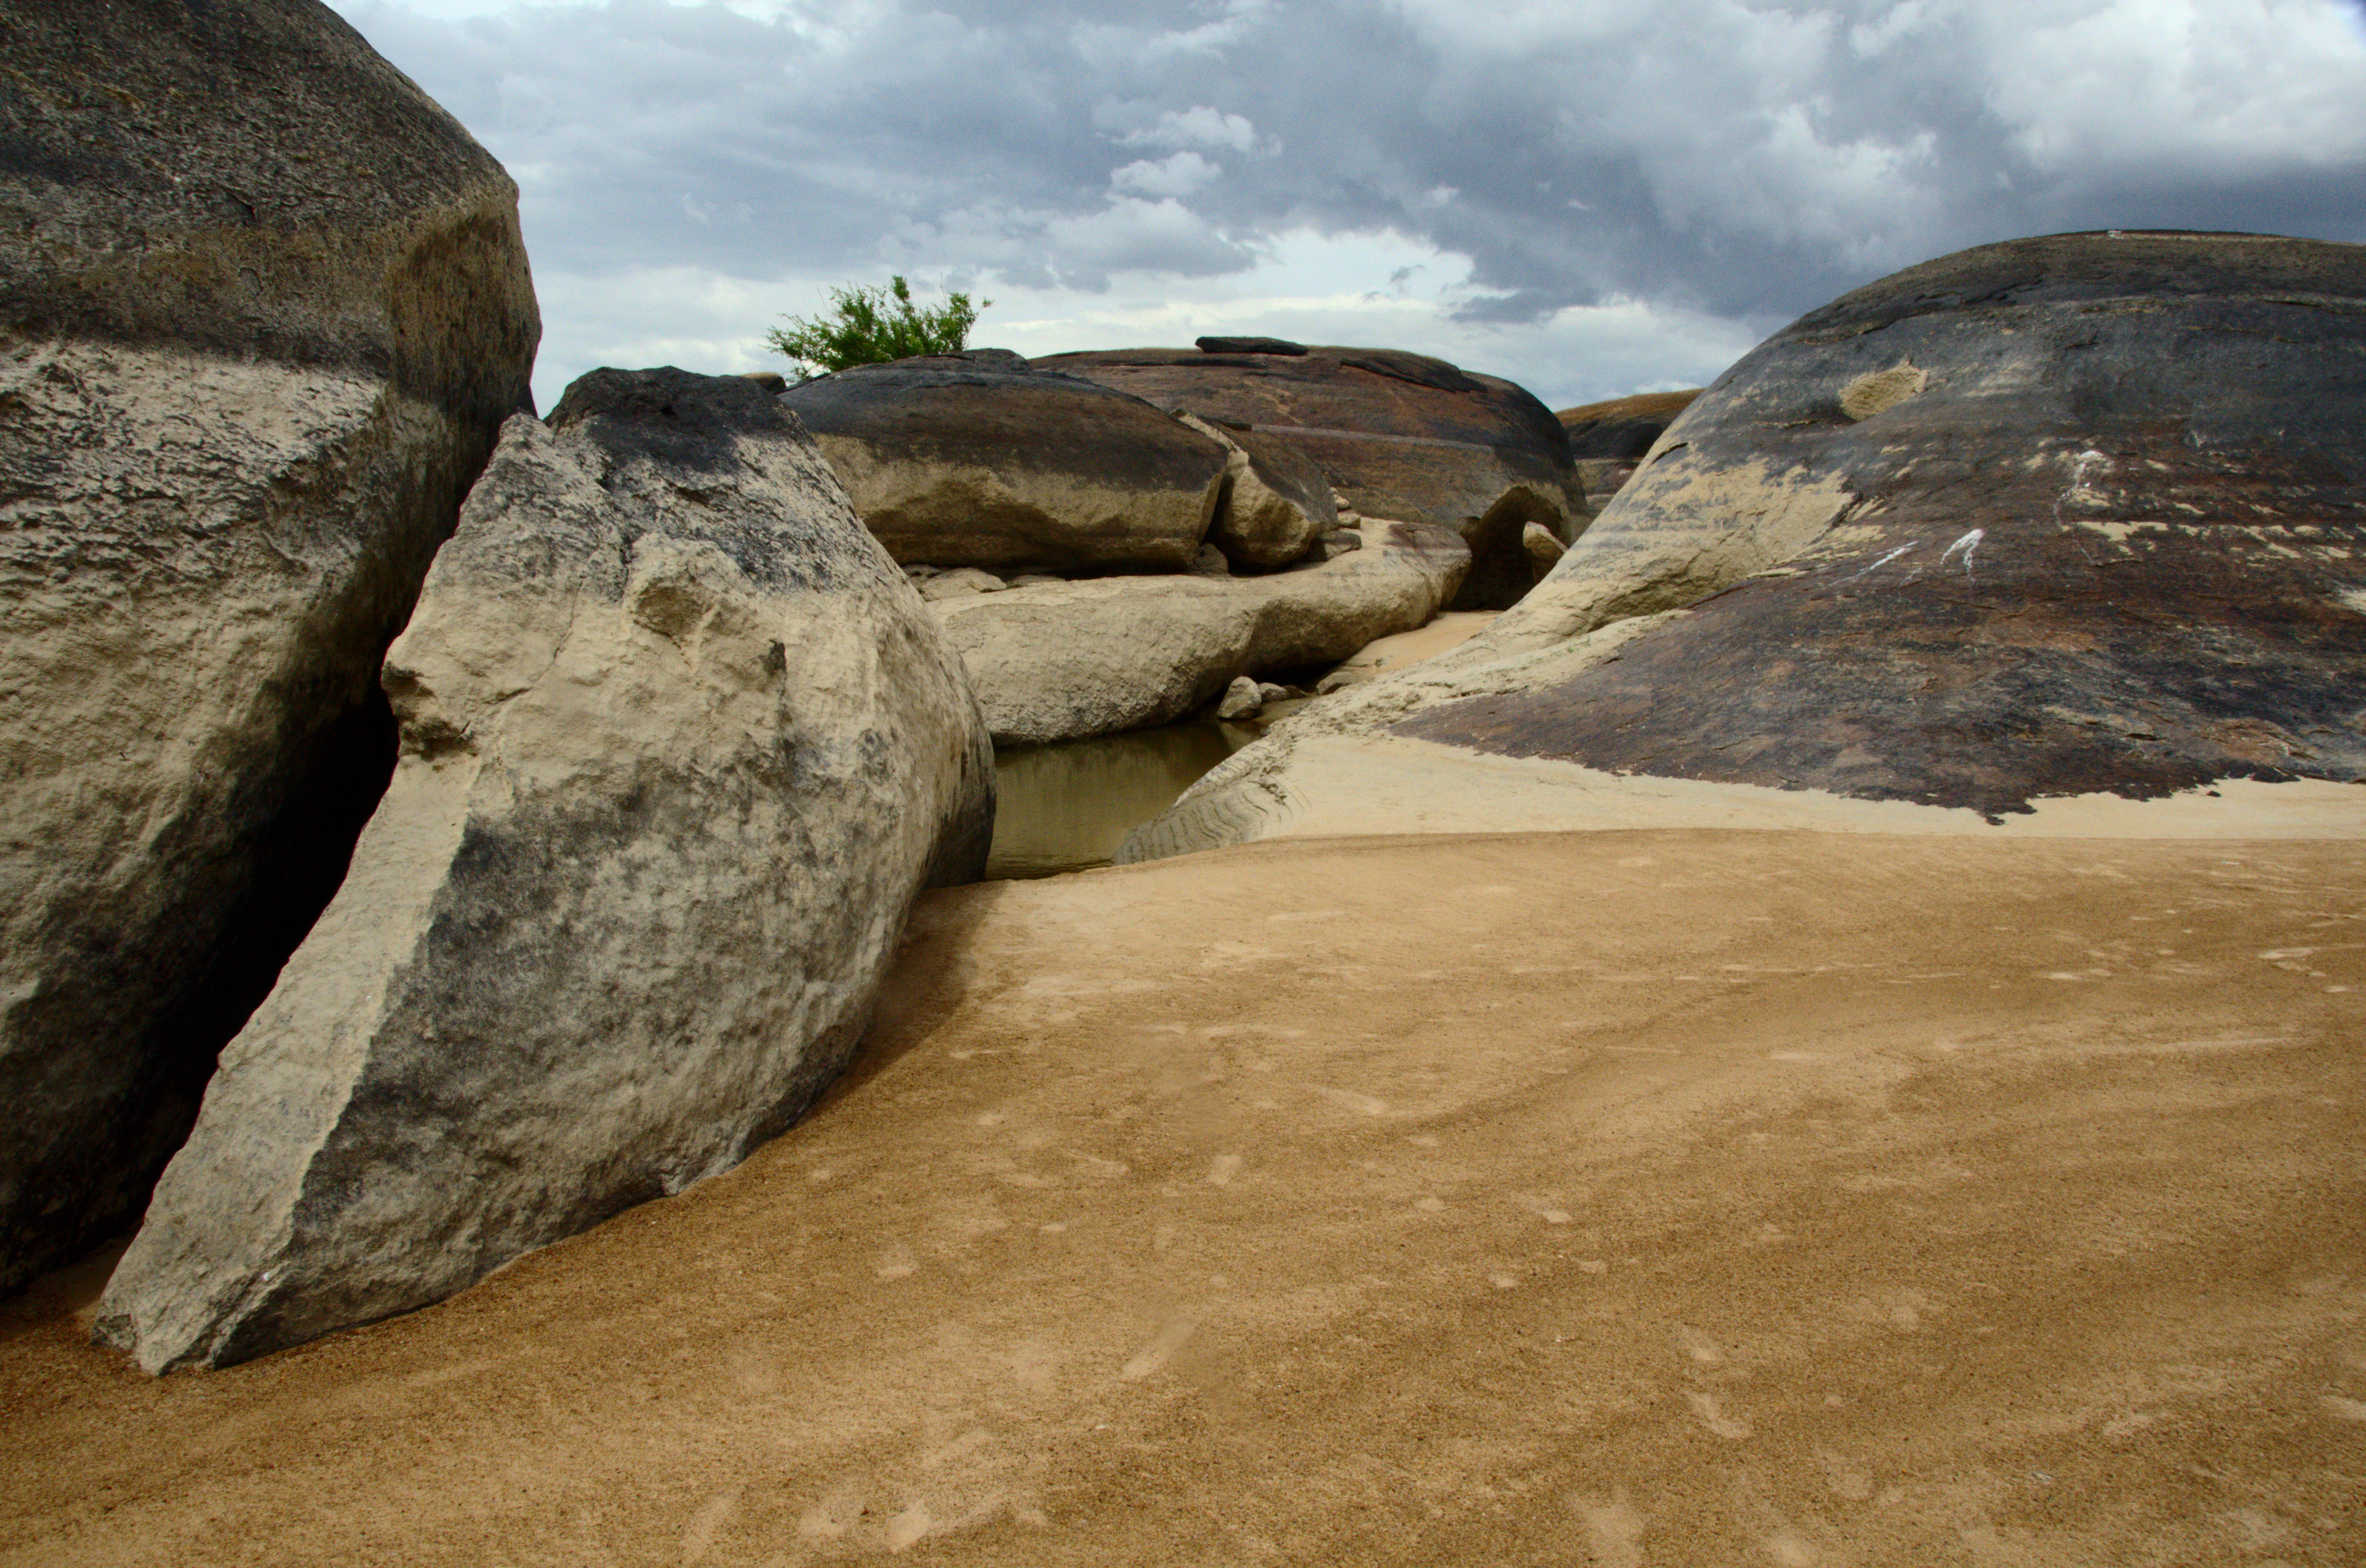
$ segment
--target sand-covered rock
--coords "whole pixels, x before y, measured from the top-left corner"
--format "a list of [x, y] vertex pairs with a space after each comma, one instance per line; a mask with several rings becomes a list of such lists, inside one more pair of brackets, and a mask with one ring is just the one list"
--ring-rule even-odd
[[1459, 537], [1440, 528], [1391, 523], [1374, 545], [1317, 566], [1249, 577], [1192, 576], [1119, 577], [940, 600], [930, 605], [967, 666], [996, 742], [1035, 743], [1099, 734], [1165, 722], [1204, 706], [1240, 677], [1336, 661], [1379, 637], [1423, 625], [1452, 597], [1470, 558]]
[[1986, 247], [1910, 269], [1808, 315], [1746, 357], [1665, 431], [1651, 460], [1528, 599], [1462, 648], [1396, 680], [1376, 682], [1239, 754], [1177, 807], [1180, 819], [1144, 833], [1137, 854], [1255, 836], [1303, 813], [1311, 799], [1291, 750], [1317, 734], [1398, 739], [1619, 778], [1657, 778], [1936, 808], [1993, 822], [2062, 798], [2196, 795], [2228, 779], [2319, 780], [2348, 790], [2366, 773], [2366, 248], [2264, 236], [2115, 233], [2058, 236]]
[[856, 519], [827, 465], [763, 390], [742, 378], [598, 371], [573, 386], [551, 419], [513, 418], [385, 668], [402, 730], [402, 760], [334, 901], [223, 1059], [195, 1131], [168, 1170], [102, 1305], [101, 1332], [151, 1370], [232, 1361], [438, 1299], [527, 1250], [728, 1167], [794, 1118], [853, 1051], [911, 901], [925, 883], [975, 876], [991, 836], [991, 752], [959, 666], [914, 590]]
[[899, 562], [997, 569], [1036, 567], [1065, 572], [1188, 570], [1211, 531], [1226, 472], [1228, 447], [1136, 398], [1086, 380], [1036, 369], [1008, 351], [980, 350], [857, 367], [793, 386], [783, 396], [845, 482], [860, 516]]
[[1034, 361], [1038, 366], [1084, 376], [1173, 410], [1187, 411], [1285, 442], [1313, 460], [1347, 505], [1365, 516], [1451, 527], [1471, 546], [1472, 565], [1456, 599], [1456, 609], [1504, 608], [1517, 600], [1536, 579], [1520, 539], [1526, 523], [1539, 521], [1565, 541], [1575, 537], [1588, 515], [1561, 424], [1535, 398], [1507, 380], [1464, 372], [1446, 362], [1401, 351], [1275, 344], [1251, 351], [1238, 346], [1256, 340], [1209, 339], [1213, 350], [1143, 349], [1061, 354]]
[[7, 0], [0, 7], [8, 84], [0, 109], [0, 486], [9, 498], [0, 549], [0, 1291], [127, 1225], [189, 1126], [214, 1058], [329, 897], [393, 760], [393, 727], [375, 688], [378, 662], [506, 416], [524, 400], [539, 326], [509, 178], [460, 127], [325, 7], [309, 0], [118, 1], [92, 6]]

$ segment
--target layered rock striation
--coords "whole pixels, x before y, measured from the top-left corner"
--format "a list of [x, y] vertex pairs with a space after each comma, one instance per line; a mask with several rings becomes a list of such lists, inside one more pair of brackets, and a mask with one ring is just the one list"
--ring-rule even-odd
[[12, 67], [0, 111], [0, 1291], [123, 1227], [188, 1128], [214, 1058], [331, 893], [393, 759], [393, 729], [375, 673], [504, 417], [524, 403], [539, 327], [510, 179], [459, 126], [313, 0], [117, 0], [91, 7], [0, 0], [0, 52]]
[[975, 878], [992, 834], [991, 748], [959, 663], [914, 590], [854, 515], [828, 466], [761, 388], [743, 378], [602, 371], [577, 382], [545, 424], [513, 418], [385, 666], [385, 684], [401, 724], [401, 758], [343, 888], [222, 1060], [195, 1131], [168, 1170], [101, 1306], [100, 1332], [151, 1370], [229, 1362], [436, 1300], [529, 1249], [727, 1168], [799, 1114], [855, 1048], [911, 901], [925, 883]]

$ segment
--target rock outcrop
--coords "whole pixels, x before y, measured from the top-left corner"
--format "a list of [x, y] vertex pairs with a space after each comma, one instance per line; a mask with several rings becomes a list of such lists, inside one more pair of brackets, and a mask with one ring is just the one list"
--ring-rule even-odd
[[1568, 433], [1572, 454], [1590, 508], [1597, 514], [1620, 489], [1672, 423], [1701, 395], [1699, 387], [1679, 391], [1640, 394], [1560, 410], [1555, 415]]
[[1179, 416], [1185, 424], [1224, 443], [1229, 453], [1227, 473], [1210, 540], [1234, 567], [1248, 572], [1280, 568], [1315, 553], [1323, 537], [1339, 528], [1338, 510], [1324, 475], [1310, 458], [1276, 438], [1242, 427], [1225, 428], [1187, 413]]
[[513, 418], [385, 666], [403, 745], [393, 784], [355, 848], [351, 876], [223, 1059], [193, 1136], [169, 1169], [102, 1305], [100, 1331], [150, 1370], [235, 1361], [438, 1299], [528, 1249], [726, 1168], [795, 1116], [854, 1049], [910, 902], [924, 882], [975, 876], [992, 832], [991, 752], [959, 665], [906, 578], [859, 523], [827, 465], [763, 390], [742, 378], [601, 371], [571, 386], [550, 422]]
[[1065, 573], [1181, 571], [1189, 567], [1213, 523], [1227, 467], [1226, 444], [1180, 424], [1142, 400], [1076, 377], [1039, 370], [1008, 351], [981, 350], [858, 367], [795, 386], [782, 395], [846, 483], [859, 514], [898, 562], [997, 569], [1038, 567]]
[[1718, 782], [1949, 809], [1997, 821], [2069, 795], [2152, 800], [2235, 778], [2359, 783], [2366, 772], [2366, 247], [2239, 234], [2117, 233], [2052, 236], [1983, 247], [1907, 270], [1814, 311], [1753, 351], [1690, 407], [1649, 463], [1527, 599], [1452, 655], [1357, 690], [1237, 755], [1131, 851], [1138, 857], [1258, 834], [1291, 812], [1291, 749], [1316, 734], [1388, 736], [1620, 775]]
[[1062, 354], [1033, 361], [1040, 367], [1086, 377], [1168, 409], [1279, 440], [1312, 458], [1346, 503], [1363, 516], [1451, 527], [1470, 545], [1472, 563], [1453, 608], [1500, 609], [1517, 601], [1536, 579], [1521, 539], [1526, 523], [1539, 522], [1565, 542], [1574, 538], [1589, 515], [1560, 422], [1530, 395], [1506, 380], [1465, 373], [1446, 362], [1398, 351], [1294, 345], [1262, 340], [1209, 339], [1200, 350], [1145, 349]]
[[313, 0], [114, 0], [97, 6], [0, 0], [0, 1291], [126, 1226], [189, 1126], [215, 1058], [328, 898], [393, 762], [393, 731], [374, 676], [505, 416], [524, 403], [539, 327], [510, 179], [452, 118]]
[[930, 605], [963, 657], [997, 743], [1036, 743], [1100, 734], [1165, 722], [1203, 707], [1240, 677], [1338, 661], [1374, 639], [1424, 624], [1451, 598], [1469, 562], [1467, 547], [1449, 531], [1421, 524], [1372, 524], [1380, 537], [1367, 547], [1322, 564], [1252, 577], [1183, 576], [1110, 577], [939, 600]]

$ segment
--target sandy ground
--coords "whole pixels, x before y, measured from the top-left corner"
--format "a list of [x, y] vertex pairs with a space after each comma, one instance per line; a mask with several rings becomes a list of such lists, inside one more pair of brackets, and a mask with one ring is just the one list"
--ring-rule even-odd
[[930, 895], [867, 1054], [828, 1102], [736, 1172], [530, 1258], [445, 1305], [231, 1371], [148, 1382], [77, 1337], [96, 1267], [15, 1302], [0, 1335], [0, 1563], [827, 1563], [880, 1557], [976, 1564], [2346, 1564], [2366, 1562], [2366, 865], [2357, 844], [2150, 842], [1673, 830], [1456, 839], [1289, 840], [1170, 862]]

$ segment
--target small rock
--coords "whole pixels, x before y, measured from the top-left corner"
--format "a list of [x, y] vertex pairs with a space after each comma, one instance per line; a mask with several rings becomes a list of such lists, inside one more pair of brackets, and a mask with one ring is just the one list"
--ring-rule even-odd
[[1303, 695], [1284, 685], [1270, 682], [1258, 682], [1257, 689], [1261, 704], [1277, 702], [1290, 700], [1293, 696]]
[[1205, 577], [1228, 577], [1233, 575], [1230, 562], [1220, 548], [1211, 543], [1200, 547], [1189, 569], [1192, 574]]
[[1006, 587], [1012, 588], [1064, 584], [1068, 580], [1054, 575], [1039, 573], [1030, 573], [1015, 576], [1008, 580]]
[[1548, 570], [1562, 557], [1568, 548], [1540, 522], [1531, 521], [1525, 525], [1522, 541], [1527, 553], [1541, 570]]
[[754, 382], [766, 391], [776, 396], [785, 391], [788, 385], [784, 376], [778, 373], [767, 371], [740, 373], [741, 377]]
[[1229, 721], [1253, 717], [1260, 709], [1264, 700], [1259, 684], [1246, 676], [1236, 678], [1231, 683], [1219, 704], [1216, 714], [1219, 719]]
[[1356, 673], [1344, 669], [1332, 671], [1319, 679], [1314, 689], [1317, 696], [1328, 695], [1360, 682], [1363, 677]]
[[1003, 579], [991, 573], [974, 567], [961, 567], [939, 573], [918, 584], [923, 599], [931, 601], [973, 594], [997, 592], [1008, 586]]
[[1315, 553], [1316, 558], [1327, 561], [1362, 548], [1364, 541], [1359, 532], [1341, 527], [1328, 532], [1323, 535]]
[[941, 568], [933, 566], [922, 565], [907, 565], [901, 567], [906, 576], [916, 583], [939, 575]]

